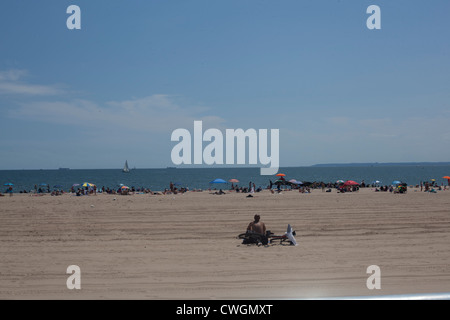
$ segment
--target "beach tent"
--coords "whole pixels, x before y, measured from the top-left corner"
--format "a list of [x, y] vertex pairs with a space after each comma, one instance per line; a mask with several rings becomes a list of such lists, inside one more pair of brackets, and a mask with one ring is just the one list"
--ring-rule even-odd
[[211, 183], [227, 183], [225, 180], [221, 179], [216, 179], [210, 182]]

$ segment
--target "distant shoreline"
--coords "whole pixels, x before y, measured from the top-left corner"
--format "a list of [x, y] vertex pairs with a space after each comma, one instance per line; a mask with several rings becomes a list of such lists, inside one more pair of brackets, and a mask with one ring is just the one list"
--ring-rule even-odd
[[376, 162], [372, 163], [339, 163], [319, 164], [311, 165], [311, 167], [374, 167], [395, 166], [446, 166], [450, 165], [450, 162], [411, 162], [381, 163]]
[[[404, 166], [450, 166], [450, 162], [394, 162], [386, 163], [374, 162], [372, 163], [329, 163], [309, 165], [287, 166], [280, 166], [280, 170], [290, 168], [309, 168], [332, 167], [381, 167]], [[177, 169], [252, 169], [259, 169], [259, 166], [241, 166], [237, 165], [233, 166], [227, 165], [216, 165], [212, 166], [196, 165], [192, 165], [190, 166], [164, 167], [135, 168], [132, 170], [164, 170], [171, 171]], [[47, 171], [45, 170], [54, 171], [66, 171], [89, 170], [123, 170], [120, 168], [51, 168], [42, 168], [26, 169], [0, 169], [0, 171]]]

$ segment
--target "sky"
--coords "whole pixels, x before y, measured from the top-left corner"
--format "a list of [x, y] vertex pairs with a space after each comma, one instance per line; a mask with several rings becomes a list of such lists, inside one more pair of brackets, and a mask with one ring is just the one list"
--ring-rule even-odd
[[[171, 151], [177, 143], [170, 140], [172, 132], [181, 127], [193, 132], [194, 120], [203, 121], [203, 128], [232, 129], [279, 129], [279, 158], [281, 166], [305, 166], [322, 163], [450, 161], [450, 29], [448, 25], [449, 1], [313, 0], [171, 0], [121, 1], [55, 0], [35, 1], [2, 0], [0, 14], [0, 169], [121, 168], [127, 159], [130, 167], [153, 168], [172, 166]], [[365, 23], [372, 14], [365, 12], [370, 5], [378, 5], [381, 11], [381, 29], [369, 29]], [[72, 14], [65, 12], [70, 5], [78, 5], [81, 11], [80, 29], [68, 29], [66, 23]]]

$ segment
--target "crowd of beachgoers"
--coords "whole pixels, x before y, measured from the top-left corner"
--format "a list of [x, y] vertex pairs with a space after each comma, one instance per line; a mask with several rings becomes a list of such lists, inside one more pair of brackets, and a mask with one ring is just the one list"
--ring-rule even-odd
[[[160, 191], [154, 191], [149, 188], [120, 185], [113, 188], [104, 186], [100, 188], [93, 184], [88, 184], [73, 186], [67, 191], [60, 187], [51, 189], [49, 185], [34, 186], [31, 191], [22, 190], [17, 193], [27, 193], [37, 195], [43, 195], [48, 194], [55, 196], [66, 194], [70, 194], [78, 196], [97, 194], [125, 195], [138, 194], [164, 195], [169, 194], [182, 194], [188, 192], [201, 192], [206, 191], [215, 194], [224, 194], [232, 192], [241, 193], [247, 193], [251, 194], [260, 192], [266, 189], [273, 193], [280, 193], [284, 191], [297, 191], [301, 193], [309, 193], [314, 189], [320, 189], [324, 192], [331, 192], [335, 190], [340, 193], [351, 192], [355, 192], [362, 188], [371, 188], [376, 192], [407, 193], [408, 185], [399, 181], [389, 185], [382, 185], [378, 182], [366, 183], [363, 181], [359, 183], [351, 180], [331, 182], [326, 183], [322, 182], [308, 182], [296, 183], [288, 181], [284, 179], [280, 179], [274, 182], [270, 180], [268, 185], [263, 188], [262, 186], [256, 186], [254, 182], [249, 182], [248, 186], [241, 186], [237, 183], [231, 183], [231, 186], [221, 188], [211, 186], [206, 189], [183, 187], [176, 186], [171, 181], [168, 187]], [[440, 186], [436, 181], [419, 182], [420, 184], [410, 186], [426, 192], [436, 192], [441, 190], [445, 190], [450, 187], [450, 179], [447, 187], [443, 182]], [[15, 192], [11, 184], [6, 185], [7, 187], [4, 193], [11, 195]], [[5, 196], [1, 192], [0, 196]]]

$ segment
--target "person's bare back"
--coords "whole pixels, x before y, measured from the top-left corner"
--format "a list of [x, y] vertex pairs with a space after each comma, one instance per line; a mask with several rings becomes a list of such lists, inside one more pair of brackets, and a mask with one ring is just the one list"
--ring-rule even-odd
[[253, 232], [265, 235], [266, 231], [266, 227], [264, 223], [265, 222], [260, 221], [260, 217], [259, 215], [255, 215], [254, 217], [254, 221], [253, 221], [248, 225], [247, 230], [249, 231], [253, 231]]

